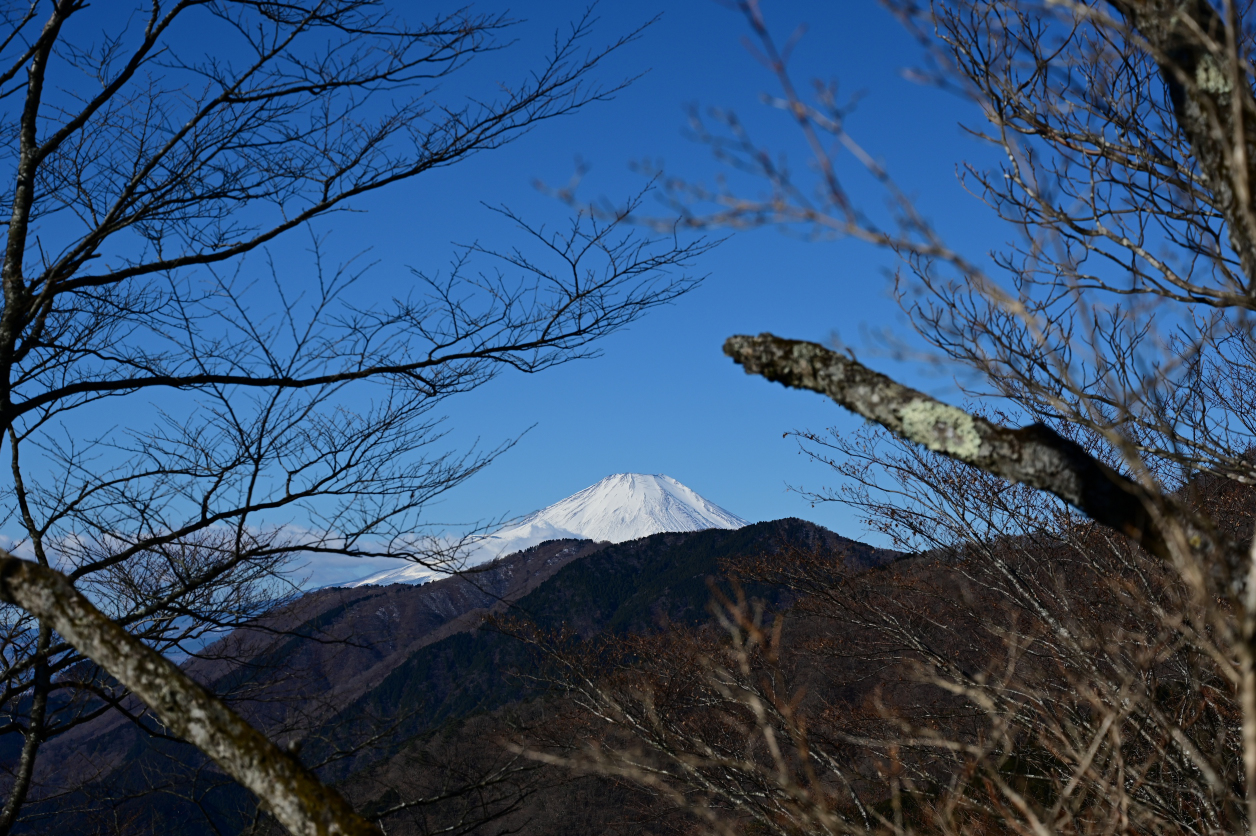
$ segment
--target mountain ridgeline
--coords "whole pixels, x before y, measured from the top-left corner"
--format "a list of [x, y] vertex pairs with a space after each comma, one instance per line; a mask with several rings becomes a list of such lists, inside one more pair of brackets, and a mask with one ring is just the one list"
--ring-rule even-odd
[[[566, 539], [588, 539], [598, 542], [620, 543], [658, 533], [741, 528], [748, 522], [716, 505], [671, 477], [660, 474], [619, 473], [611, 475], [580, 491], [478, 541], [469, 548], [465, 563], [472, 566], [548, 541]], [[345, 585], [350, 586], [424, 582], [436, 575], [422, 566], [410, 566], [378, 573]]]
[[[542, 631], [569, 630], [582, 640], [610, 634], [643, 633], [706, 621], [712, 583], [741, 561], [758, 560], [786, 547], [821, 549], [852, 570], [887, 563], [898, 554], [851, 541], [797, 518], [732, 528], [660, 533], [616, 544], [570, 539], [545, 542], [487, 564], [468, 574], [427, 583], [326, 589], [307, 595], [211, 647], [186, 668], [229, 698], [243, 715], [292, 747], [327, 780], [350, 787], [356, 804], [387, 797], [389, 766], [442, 729], [516, 705], [548, 698], [538, 666], [544, 665], [516, 636], [494, 628], [485, 618], [497, 615]], [[107, 796], [122, 825], [111, 832], [158, 832], [191, 836], [247, 830], [252, 800], [186, 744], [163, 738], [149, 719], [133, 721], [114, 711], [62, 737], [40, 780], [35, 805], [43, 815], [37, 832], [92, 832], [98, 825], [72, 810], [96, 807]], [[771, 609], [788, 606], [790, 599], [776, 587], [750, 586], [744, 591]]]
[[[806, 547], [823, 541], [853, 567], [862, 567], [885, 561], [891, 554], [840, 538], [803, 520], [789, 519], [736, 529], [659, 534], [603, 548], [569, 564], [512, 606], [508, 614], [541, 630], [554, 631], [565, 627], [585, 639], [604, 633], [646, 632], [674, 624], [690, 625], [706, 620], [711, 591], [708, 582], [724, 575], [724, 563], [754, 558], [787, 544]], [[412, 710], [406, 729], [414, 734], [449, 719], [494, 708], [530, 695], [529, 680], [516, 675], [534, 663], [527, 649], [514, 636], [487, 629], [461, 632], [412, 654], [340, 718], [366, 716], [395, 717]], [[744, 591], [776, 609], [790, 602], [779, 588], [753, 585]]]

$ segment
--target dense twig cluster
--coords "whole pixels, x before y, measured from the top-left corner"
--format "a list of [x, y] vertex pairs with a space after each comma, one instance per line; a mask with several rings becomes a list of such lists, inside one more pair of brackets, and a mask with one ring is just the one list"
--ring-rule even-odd
[[[731, 113], [695, 118], [694, 133], [727, 165], [769, 187], [761, 197], [737, 190], [735, 177], [714, 187], [660, 174], [680, 219], [696, 228], [782, 225], [820, 238], [848, 236], [891, 249], [904, 259], [896, 287], [904, 309], [936, 358], [967, 368], [970, 397], [994, 397], [1002, 414], [944, 404], [820, 345], [766, 335], [731, 338], [724, 350], [753, 374], [827, 395], [876, 426], [860, 436], [800, 432], [804, 450], [841, 472], [847, 491], [811, 496], [853, 502], [876, 528], [923, 554], [890, 570], [847, 578], [824, 554], [765, 563], [764, 572], [810, 595], [794, 619], [795, 650], [777, 650], [745, 605], [721, 604], [727, 638], [698, 654], [707, 670], [693, 688], [720, 717], [739, 718], [743, 760], [695, 761], [712, 743], [680, 713], [657, 710], [655, 688], [635, 696], [613, 678], [576, 678], [571, 684], [633, 741], [583, 763], [636, 772], [674, 795], [712, 791], [711, 776], [685, 773], [690, 764], [757, 782], [753, 803], [724, 788], [714, 827], [799, 832], [1247, 833], [1256, 825], [1256, 551], [1253, 547], [1252, 303], [1256, 281], [1254, 208], [1256, 114], [1250, 5], [1229, 0], [886, 1], [927, 52], [916, 77], [969, 99], [985, 120], [970, 133], [997, 153], [1001, 164], [963, 169], [964, 184], [1008, 226], [1010, 242], [987, 258], [971, 259], [949, 244], [878, 161], [850, 133], [853, 116], [833, 85], [819, 84], [809, 97], [796, 82], [757, 1], [736, 2], [780, 91], [766, 100], [796, 123], [811, 153], [810, 168], [788, 166]], [[861, 210], [843, 184], [861, 171], [885, 189], [886, 211]], [[883, 687], [857, 706], [857, 670]], [[654, 669], [644, 652], [633, 663]]]
[[[364, 267], [331, 258], [320, 221], [376, 192], [510, 142], [546, 120], [574, 112], [617, 91], [592, 78], [606, 56], [634, 39], [634, 32], [589, 49], [593, 18], [578, 19], [518, 83], [479, 93], [463, 68], [504, 46], [511, 18], [465, 10], [440, 15], [356, 0], [285, 3], [185, 0], [96, 9], [79, 0], [40, 0], [0, 11], [0, 89], [5, 247], [0, 267], [0, 425], [13, 476], [4, 494], [3, 621], [0, 627], [0, 733], [24, 741], [4, 780], [0, 833], [8, 833], [32, 798], [49, 801], [74, 788], [38, 766], [41, 745], [105, 713], [121, 712], [147, 731], [205, 742], [241, 720], [212, 692], [197, 713], [167, 702], [196, 688], [159, 655], [194, 656], [218, 633], [249, 621], [294, 593], [293, 571], [304, 555], [388, 556], [457, 569], [457, 548], [424, 534], [423, 508], [488, 464], [500, 450], [447, 451], [435, 407], [510, 368], [532, 373], [589, 353], [590, 343], [694, 285], [677, 268], [704, 246], [628, 233], [617, 220], [578, 219], [564, 232], [527, 227], [537, 254], [469, 246], [445, 275], [419, 273], [389, 301], [363, 292]], [[225, 772], [266, 796], [263, 807], [295, 832], [346, 832], [367, 827], [302, 809], [298, 761], [259, 737], [253, 755], [207, 748]], [[272, 262], [264, 247], [294, 233], [310, 235], [311, 259], [303, 266]], [[82, 624], [122, 627], [104, 647]], [[149, 677], [117, 667], [124, 659], [147, 660]], [[300, 736], [281, 724], [265, 730], [277, 737]]]

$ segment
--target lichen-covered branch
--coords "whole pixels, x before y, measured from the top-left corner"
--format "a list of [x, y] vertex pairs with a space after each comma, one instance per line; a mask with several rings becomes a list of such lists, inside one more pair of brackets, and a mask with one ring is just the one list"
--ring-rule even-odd
[[[830, 397], [840, 405], [910, 441], [990, 473], [1053, 494], [1100, 523], [1122, 533], [1152, 553], [1170, 559], [1168, 538], [1156, 523], [1153, 499], [1145, 489], [1089, 454], [1084, 448], [1040, 423], [1021, 428], [1007, 428], [944, 403], [871, 370], [856, 361], [814, 343], [780, 338], [767, 333], [756, 336], [733, 336], [724, 343], [724, 352], [750, 372], [787, 386], [814, 391]], [[1219, 534], [1193, 523], [1185, 536], [1191, 548], [1206, 558], [1216, 558], [1229, 569], [1236, 569], [1242, 556]]]
[[104, 615], [60, 573], [0, 550], [0, 600], [20, 607], [37, 616], [83, 654], [93, 660], [143, 701], [172, 732], [197, 747], [233, 778], [254, 793], [282, 826], [295, 836], [381, 836], [378, 829], [356, 813], [336, 791], [323, 784], [310, 771], [163, 656], [155, 652]]
[[1229, 30], [1221, 12], [1207, 0], [1110, 0], [1111, 5], [1144, 37], [1160, 67], [1178, 125], [1190, 142], [1195, 158], [1224, 215], [1230, 240], [1249, 282], [1249, 294], [1256, 292], [1250, 283], [1256, 276], [1256, 215], [1252, 203], [1256, 187], [1256, 104], [1236, 37], [1244, 36]]

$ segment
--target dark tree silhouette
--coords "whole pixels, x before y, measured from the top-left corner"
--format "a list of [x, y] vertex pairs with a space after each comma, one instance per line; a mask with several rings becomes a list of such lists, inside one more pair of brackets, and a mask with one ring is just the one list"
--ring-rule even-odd
[[[592, 18], [577, 20], [532, 70], [487, 98], [457, 91], [467, 66], [505, 45], [514, 20], [468, 9], [444, 14], [361, 0], [273, 2], [184, 0], [92, 7], [78, 0], [5, 4], [0, 31], [0, 109], [4, 202], [10, 206], [0, 278], [0, 418], [13, 476], [3, 495], [9, 545], [4, 554], [0, 735], [22, 736], [0, 817], [0, 834], [18, 822], [35, 777], [40, 744], [102, 713], [122, 709], [128, 689], [145, 702], [169, 733], [188, 739], [263, 799], [264, 807], [293, 833], [346, 833], [372, 830], [299, 764], [161, 656], [195, 651], [207, 633], [246, 622], [292, 592], [286, 570], [300, 554], [387, 556], [456, 569], [457, 550], [422, 535], [424, 506], [489, 463], [497, 451], [445, 452], [436, 406], [508, 368], [532, 373], [590, 353], [591, 342], [689, 289], [694, 281], [675, 270], [704, 247], [622, 231], [618, 222], [580, 217], [563, 233], [532, 228], [537, 254], [469, 247], [445, 276], [416, 275], [411, 292], [378, 304], [357, 293], [358, 267], [328, 263], [320, 224], [360, 199], [505, 144], [544, 122], [609, 98], [621, 85], [600, 86], [593, 76], [605, 57], [635, 39], [635, 32], [590, 49]], [[265, 245], [294, 234], [311, 236], [315, 257], [307, 268], [270, 265], [271, 290], [252, 276]]]
[[[744, 749], [717, 748], [688, 717], [664, 715], [653, 692], [590, 679], [574, 686], [633, 741], [594, 763], [683, 799], [701, 796], [716, 832], [745, 815], [766, 833], [910, 832], [1247, 833], [1256, 825], [1256, 566], [1250, 486], [1256, 482], [1252, 317], [1256, 288], [1256, 125], [1251, 4], [1220, 0], [884, 0], [926, 51], [916, 76], [977, 105], [973, 136], [997, 150], [1000, 164], [961, 168], [964, 183], [1007, 227], [1009, 243], [987, 256], [969, 257], [951, 245], [851, 131], [856, 117], [831, 83], [799, 86], [757, 0], [736, 0], [778, 88], [767, 102], [801, 131], [812, 157], [801, 167], [755, 142], [748, 122], [724, 111], [694, 116], [693, 133], [739, 174], [712, 186], [660, 171], [676, 219], [696, 229], [786, 226], [820, 240], [849, 236], [893, 251], [904, 259], [895, 285], [904, 310], [937, 359], [966, 371], [966, 394], [986, 407], [949, 405], [868, 368], [847, 352], [769, 334], [730, 337], [723, 350], [751, 374], [825, 395], [881, 429], [856, 435], [801, 433], [804, 449], [841, 471], [851, 492], [812, 495], [855, 502], [877, 527], [941, 563], [908, 575], [947, 590], [951, 600], [903, 584], [906, 606], [879, 592], [862, 600], [817, 557], [785, 579], [815, 596], [822, 614], [885, 638], [881, 662], [907, 665], [982, 721], [964, 732], [945, 700], [882, 716], [880, 731], [824, 726], [835, 714], [802, 713], [778, 663], [783, 651], [747, 605], [720, 608], [732, 643], [708, 654], [699, 692], [725, 707], [723, 731], [739, 729]], [[870, 175], [886, 193], [885, 211], [861, 208], [844, 184], [857, 173]], [[837, 744], [860, 746], [879, 772], [848, 785], [838, 768], [855, 756]], [[907, 750], [935, 752], [933, 760], [912, 763]], [[919, 806], [908, 817], [902, 799], [910, 790]], [[748, 174], [761, 191], [738, 188]]]

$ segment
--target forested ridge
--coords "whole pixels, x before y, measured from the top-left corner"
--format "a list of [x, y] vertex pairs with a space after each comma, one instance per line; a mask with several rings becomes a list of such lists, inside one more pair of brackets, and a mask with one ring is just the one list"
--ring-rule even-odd
[[[476, 598], [457, 631], [390, 660], [390, 670], [351, 702], [325, 718], [304, 735], [300, 756], [315, 764], [332, 752], [354, 752], [318, 770], [324, 780], [348, 785], [380, 807], [389, 789], [362, 776], [387, 771], [389, 762], [409, 757], [434, 735], [448, 734], [478, 717], [491, 718], [530, 701], [558, 699], [546, 659], [512, 631], [524, 628], [547, 633], [569, 628], [586, 640], [697, 627], [709, 621], [710, 583], [728, 579], [729, 568], [781, 550], [787, 543], [825, 545], [834, 560], [861, 568], [891, 559], [895, 554], [849, 541], [801, 520], [785, 520], [738, 529], [655, 535], [620, 545], [565, 541], [544, 544], [465, 577], [415, 586], [369, 587], [322, 591], [288, 606], [297, 614], [309, 606], [315, 614], [294, 624], [282, 612], [268, 616], [285, 628], [255, 656], [214, 683], [224, 693], [249, 693], [246, 680], [256, 682], [255, 701], [269, 680], [279, 680], [278, 690], [249, 715], [264, 719], [279, 700], [285, 713], [300, 711], [300, 689], [283, 681], [302, 669], [299, 651], [321, 652], [331, 660], [323, 670], [339, 670], [347, 676], [363, 664], [349, 665], [336, 635], [348, 636], [355, 654], [372, 650], [364, 642], [395, 643], [387, 629], [371, 636], [356, 626], [360, 617], [375, 618], [385, 626], [413, 613], [402, 603], [391, 620], [378, 617], [402, 601], [441, 600], [455, 584]], [[237, 787], [205, 769], [203, 758], [186, 746], [145, 737], [122, 725], [80, 742], [80, 756], [109, 767], [84, 793], [119, 799], [135, 794], [133, 827], [197, 834], [244, 826], [249, 798]], [[528, 566], [545, 575], [555, 554], [564, 565], [532, 590], [507, 604], [499, 599], [506, 590], [499, 577], [526, 588]], [[40, 827], [89, 828], [91, 819], [58, 811], [74, 808], [61, 796], [44, 807], [51, 816]], [[777, 585], [748, 582], [744, 591], [778, 611], [796, 595]], [[195, 801], [154, 791], [156, 775], [185, 780]], [[492, 732], [465, 747], [495, 750]], [[55, 784], [55, 772], [44, 778]]]

